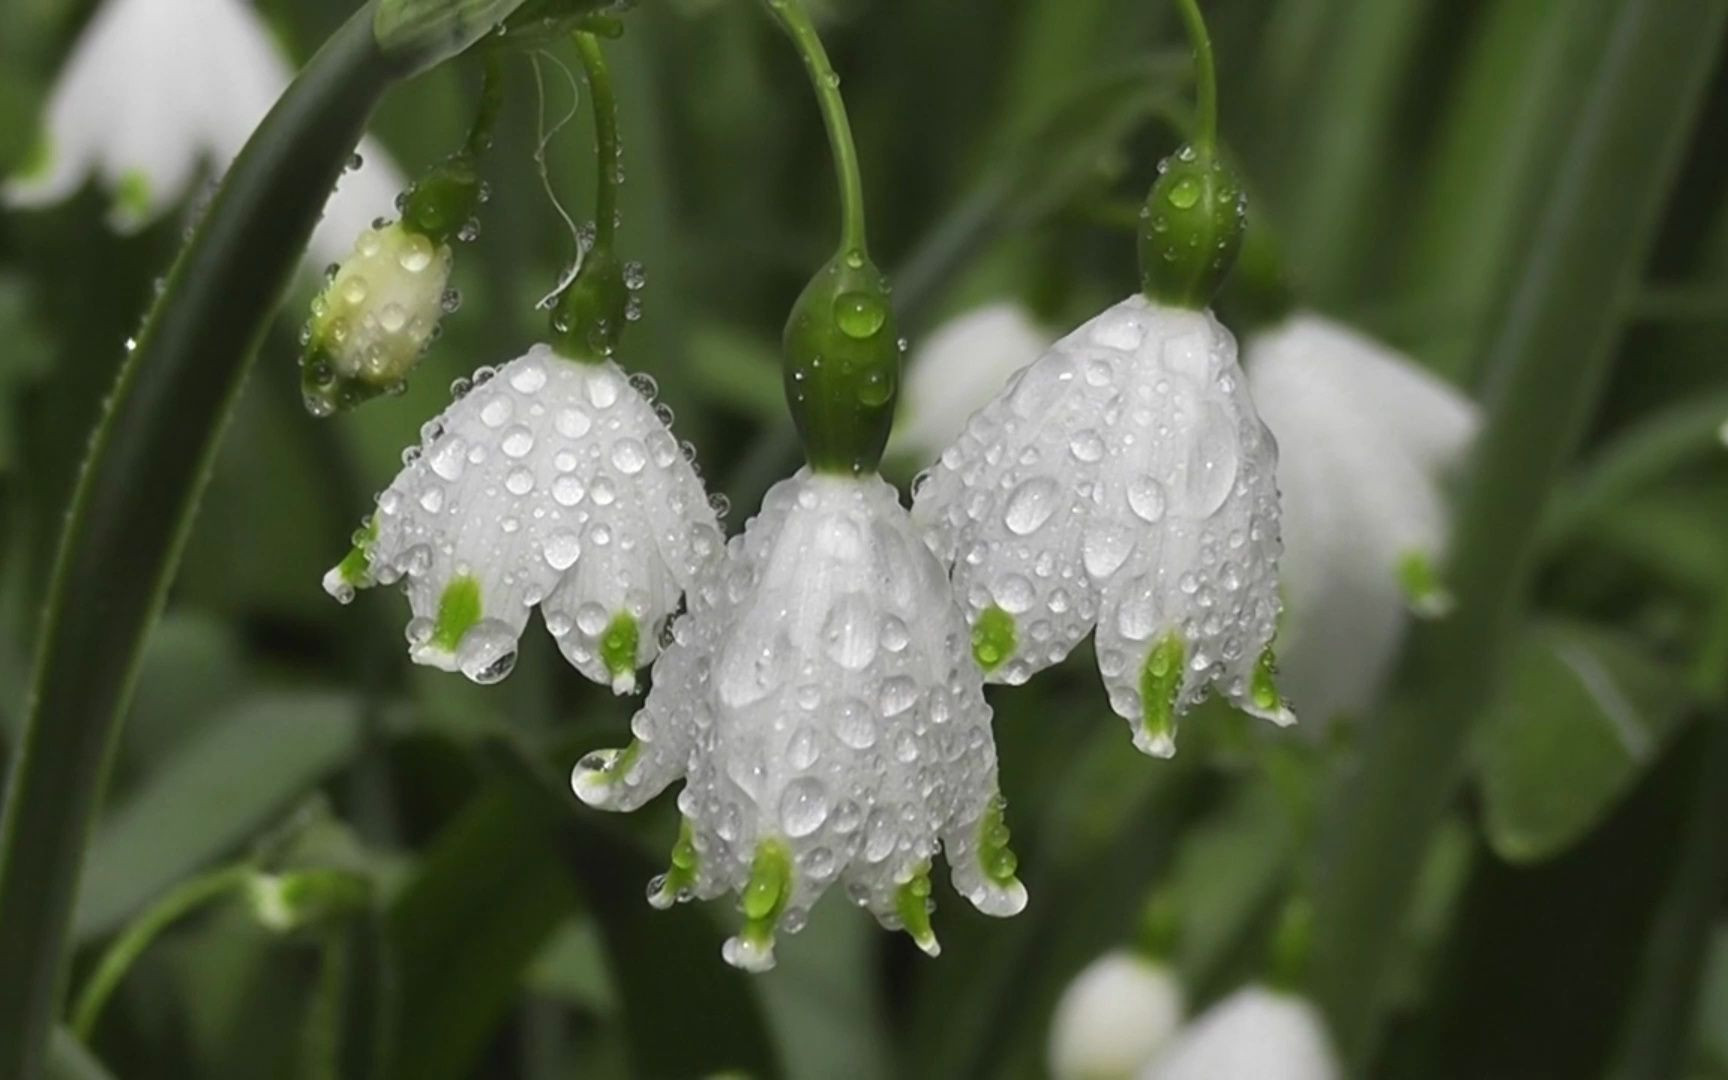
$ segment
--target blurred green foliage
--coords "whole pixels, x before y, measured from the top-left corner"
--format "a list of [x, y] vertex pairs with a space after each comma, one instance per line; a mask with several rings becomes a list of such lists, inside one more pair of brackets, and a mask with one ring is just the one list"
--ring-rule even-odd
[[[511, 679], [486, 690], [407, 664], [395, 596], [332, 605], [318, 582], [455, 377], [517, 355], [548, 332], [536, 305], [574, 253], [533, 163], [542, 120], [570, 108], [572, 52], [556, 45], [511, 64], [480, 239], [458, 252], [462, 306], [405, 394], [322, 423], [300, 410], [294, 337], [316, 279], [307, 275], [246, 388], [128, 719], [77, 906], [78, 978], [114, 932], [177, 881], [242, 855], [316, 795], [354, 832], [378, 885], [358, 942], [270, 936], [230, 903], [181, 923], [134, 967], [89, 1048], [56, 1038], [57, 1075], [149, 1077], [310, 1076], [306, 1044], [333, 1000], [344, 1075], [483, 1076], [1041, 1076], [1046, 1025], [1062, 986], [1099, 951], [1131, 941], [1155, 887], [1187, 915], [1175, 962], [1202, 1001], [1255, 976], [1284, 897], [1312, 886], [1318, 804], [1354, 763], [1359, 717], [1322, 737], [1267, 731], [1210, 708], [1173, 764], [1134, 753], [1080, 655], [1028, 687], [994, 694], [1003, 776], [1032, 905], [1006, 924], [979, 918], [940, 884], [943, 955], [933, 962], [832, 899], [769, 975], [747, 979], [720, 964], [721, 906], [651, 912], [641, 894], [674, 835], [670, 799], [631, 819], [598, 818], [569, 797], [563, 773], [582, 751], [617, 740], [632, 706], [581, 680], [533, 627]], [[1472, 780], [1424, 851], [1415, 908], [1399, 939], [1392, 1018], [1371, 1076], [1728, 1076], [1728, 850], [1717, 763], [1728, 735], [1728, 367], [1728, 75], [1719, 60], [1638, 288], [1614, 299], [1611, 386], [1543, 529], [1531, 623], [1473, 747]], [[1560, 184], [1570, 124], [1617, 47], [1615, 19], [1632, 0], [1212, 0], [1226, 142], [1281, 246], [1299, 298], [1377, 333], [1473, 392], [1497, 376], [1482, 363], [1508, 296], [1554, 241], [1534, 226]], [[1143, 194], [1186, 97], [1186, 52], [1172, 5], [1140, 0], [828, 0], [817, 9], [857, 127], [874, 243], [909, 337], [984, 298], [1017, 296], [1053, 326], [1068, 326], [1135, 287], [1133, 235], [1117, 218]], [[779, 329], [800, 287], [832, 249], [835, 210], [825, 140], [798, 61], [753, 3], [643, 0], [612, 47], [627, 171], [619, 254], [647, 266], [646, 312], [621, 345], [628, 366], [653, 373], [737, 528], [798, 455], [777, 377]], [[14, 741], [46, 575], [78, 462], [127, 340], [181, 234], [178, 220], [123, 239], [102, 228], [102, 198], [92, 190], [52, 212], [0, 215], [0, 749]], [[14, 163], [59, 61], [95, 4], [23, 1], [0, 11], [0, 162]], [[390, 94], [373, 129], [410, 174], [460, 145], [479, 77], [471, 60], [432, 71]], [[342, 0], [257, 0], [289, 49], [304, 59], [352, 8]], [[591, 130], [581, 114], [547, 146], [549, 180], [572, 210], [592, 202]], [[1619, 102], [1649, 126], [1682, 123], [1673, 101]], [[1242, 281], [1220, 308], [1247, 308]]]

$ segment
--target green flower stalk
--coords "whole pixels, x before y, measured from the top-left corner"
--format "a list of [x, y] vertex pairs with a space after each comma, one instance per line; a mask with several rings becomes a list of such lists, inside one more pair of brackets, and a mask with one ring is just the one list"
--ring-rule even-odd
[[325, 288], [312, 302], [312, 316], [302, 334], [302, 396], [308, 412], [321, 418], [356, 406], [380, 394], [398, 392], [439, 331], [443, 315], [454, 310], [460, 298], [448, 285], [454, 262], [453, 242], [477, 236], [476, 212], [489, 195], [477, 169], [480, 157], [490, 146], [503, 95], [501, 57], [487, 53], [478, 113], [463, 148], [425, 173], [398, 201], [402, 220], [376, 223], [358, 237], [353, 254], [332, 272]]

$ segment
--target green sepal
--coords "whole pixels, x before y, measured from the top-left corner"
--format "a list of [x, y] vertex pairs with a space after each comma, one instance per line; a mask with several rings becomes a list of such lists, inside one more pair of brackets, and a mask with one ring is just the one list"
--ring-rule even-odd
[[1237, 259], [1245, 228], [1245, 202], [1240, 184], [1232, 170], [1215, 156], [1196, 152], [1192, 147], [1187, 147], [1160, 163], [1160, 173], [1142, 209], [1138, 243], [1143, 293], [1153, 301], [1176, 307], [1197, 310], [1206, 309]]
[[552, 315], [553, 344], [559, 354], [569, 359], [587, 363], [601, 363], [613, 356], [624, 327], [628, 321], [631, 293], [626, 282], [624, 266], [608, 244], [596, 244], [587, 251], [576, 277], [559, 297]]
[[890, 432], [898, 390], [901, 347], [887, 279], [862, 251], [849, 250], [840, 252], [813, 277], [796, 302], [784, 330], [783, 381], [787, 399], [811, 466], [818, 472], [856, 474], [877, 469]]
[[1452, 611], [1455, 601], [1429, 555], [1420, 551], [1410, 551], [1399, 560], [1396, 569], [1396, 577], [1410, 610], [1421, 618], [1442, 618]]
[[350, 870], [334, 868], [316, 868], [277, 874], [257, 873], [248, 881], [246, 893], [254, 917], [264, 927], [280, 934], [340, 922], [369, 908], [373, 896], [372, 882], [364, 875]]
[[483, 201], [483, 185], [476, 156], [471, 150], [463, 149], [430, 168], [409, 188], [404, 201], [401, 222], [405, 230], [424, 236], [436, 246], [446, 245], [458, 238], [474, 219]]
[[1276, 686], [1276, 661], [1274, 651], [1268, 647], [1261, 654], [1257, 662], [1251, 678], [1250, 697], [1253, 704], [1257, 709], [1270, 712], [1280, 710], [1283, 706], [1282, 697]]
[[1177, 706], [1184, 677], [1185, 645], [1180, 635], [1173, 631], [1164, 636], [1148, 653], [1141, 673], [1141, 689], [1144, 731], [1147, 738], [1146, 750], [1156, 756], [1168, 757], [1174, 754], [1177, 723]]
[[767, 839], [759, 843], [753, 862], [750, 877], [742, 893], [741, 908], [746, 920], [739, 934], [744, 941], [763, 947], [771, 945], [776, 927], [791, 899], [793, 876], [792, 854], [784, 842], [777, 839]]
[[370, 547], [376, 541], [379, 531], [377, 516], [368, 516], [367, 521], [352, 539], [353, 546], [350, 551], [337, 566], [337, 572], [343, 582], [356, 589], [369, 587], [373, 583], [369, 558]]
[[1016, 622], [1013, 616], [999, 606], [992, 604], [980, 616], [972, 631], [972, 650], [979, 667], [986, 673], [992, 672], [1013, 656], [1017, 642]]
[[482, 598], [479, 582], [471, 576], [461, 576], [452, 580], [441, 595], [438, 613], [431, 641], [432, 645], [446, 652], [455, 652], [463, 638], [482, 616]]

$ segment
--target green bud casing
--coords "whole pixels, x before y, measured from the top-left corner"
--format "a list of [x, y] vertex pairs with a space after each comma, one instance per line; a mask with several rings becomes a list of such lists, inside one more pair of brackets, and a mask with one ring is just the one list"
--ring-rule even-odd
[[596, 244], [587, 251], [576, 277], [559, 297], [552, 317], [553, 345], [567, 359], [599, 364], [613, 355], [629, 315], [631, 293], [626, 280], [625, 267], [608, 244]]
[[854, 474], [877, 468], [893, 422], [902, 351], [886, 278], [861, 250], [841, 252], [814, 276], [795, 304], [784, 333], [784, 384], [789, 405], [811, 466], [818, 472]]
[[1213, 155], [1186, 147], [1159, 164], [1160, 173], [1140, 215], [1139, 250], [1143, 291], [1147, 297], [1162, 304], [1193, 310], [1206, 309], [1236, 260], [1242, 241], [1245, 223], [1245, 200], [1242, 188], [1232, 171]]

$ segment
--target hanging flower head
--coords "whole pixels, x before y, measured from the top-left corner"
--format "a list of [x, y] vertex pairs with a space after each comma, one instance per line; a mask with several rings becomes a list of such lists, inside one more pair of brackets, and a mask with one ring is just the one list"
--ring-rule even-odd
[[654, 892], [655, 903], [736, 892], [745, 906], [746, 928], [727, 945], [727, 960], [752, 970], [771, 966], [775, 925], [794, 932], [823, 891], [837, 883], [890, 928], [903, 928], [933, 955], [937, 948], [927, 912], [931, 859], [944, 848], [956, 889], [986, 913], [1012, 915], [1025, 904], [1002, 817], [988, 707], [967, 646], [967, 632], [938, 565], [919, 539], [893, 488], [876, 477], [804, 471], [774, 488], [716, 573], [690, 596], [690, 613], [678, 621], [648, 701], [632, 725], [638, 740], [622, 752], [593, 755], [578, 766], [573, 783], [582, 800], [605, 809], [632, 810], [682, 776], [689, 781], [678, 799], [686, 830], [671, 871]]
[[1202, 122], [1196, 144], [1163, 163], [1141, 219], [1142, 293], [1113, 306], [1056, 344], [979, 413], [916, 488], [915, 514], [952, 572], [972, 625], [977, 659], [996, 681], [1018, 683], [1061, 659], [1095, 627], [1098, 662], [1114, 710], [1130, 722], [1136, 747], [1162, 757], [1174, 753], [1177, 718], [1209, 693], [1219, 691], [1240, 708], [1283, 724], [1294, 719], [1274, 687], [1271, 646], [1278, 619], [1279, 512], [1276, 447], [1249, 398], [1234, 339], [1205, 307], [1241, 243], [1243, 206], [1239, 185], [1215, 154], [1210, 55], [1198, 14], [1187, 7], [1201, 55]]
[[[114, 199], [110, 220], [115, 228], [130, 232], [152, 223], [183, 200], [203, 168], [226, 169], [288, 84], [291, 72], [263, 23], [244, 0], [106, 0], [91, 19], [60, 73], [48, 101], [40, 144], [25, 172], [4, 185], [4, 202], [17, 207], [41, 207], [64, 201], [93, 174]], [[341, 257], [362, 225], [388, 209], [402, 183], [381, 148], [368, 142], [362, 146], [362, 166], [341, 181], [311, 242], [311, 257], [321, 266]]]
[[[455, 403], [427, 426], [346, 559], [325, 576], [325, 589], [344, 603], [370, 584], [404, 581], [414, 615], [406, 632], [414, 661], [463, 673], [478, 683], [495, 682], [509, 673], [531, 608], [538, 606], [566, 658], [587, 676], [625, 694], [636, 686], [636, 671], [658, 654], [663, 626], [698, 573], [723, 547], [717, 520], [692, 461], [693, 453], [674, 440], [669, 409], [655, 405], [653, 380], [626, 374], [611, 358], [624, 318], [596, 314], [596, 295], [625, 308], [631, 291], [611, 250], [612, 232], [602, 226], [571, 288], [560, 298], [552, 321], [558, 337], [494, 371], [488, 367], [457, 383]], [[598, 111], [610, 113], [612, 104], [596, 42], [582, 34]], [[615, 175], [615, 143], [602, 147], [603, 177]]]
[[1131, 950], [1115, 950], [1093, 961], [1065, 988], [1053, 1014], [1048, 1052], [1050, 1073], [1054, 1080], [1131, 1080], [1161, 1051], [1180, 1026], [1186, 1006], [1184, 990], [1169, 967]]
[[773, 966], [776, 930], [797, 931], [822, 893], [837, 883], [888, 927], [904, 929], [930, 955], [938, 949], [930, 918], [931, 860], [943, 850], [957, 890], [987, 914], [1013, 915], [1027, 902], [1009, 844], [981, 675], [969, 653], [967, 631], [943, 569], [924, 545], [895, 490], [876, 474], [892, 421], [899, 368], [898, 338], [885, 280], [866, 254], [861, 187], [837, 81], [806, 14], [797, 0], [770, 0], [769, 8], [802, 51], [825, 113], [841, 177], [845, 220], [839, 250], [799, 296], [785, 330], [786, 394], [811, 467], [776, 486], [720, 564], [693, 589], [627, 748], [590, 754], [576, 766], [572, 784], [581, 800], [604, 809], [634, 810], [681, 776], [683, 828], [668, 873], [650, 886], [653, 904], [737, 893], [745, 924], [723, 949], [727, 962], [752, 971]]
[[1248, 383], [1282, 449], [1277, 476], [1285, 498], [1283, 580], [1288, 613], [1277, 641], [1286, 688], [1298, 709], [1321, 718], [1368, 707], [1386, 674], [1410, 611], [1427, 617], [1444, 614], [1449, 604], [1436, 570], [1444, 553], [1448, 513], [1443, 478], [1461, 461], [1478, 425], [1476, 410], [1466, 397], [1388, 348], [1323, 317], [1300, 313], [1247, 340]]

